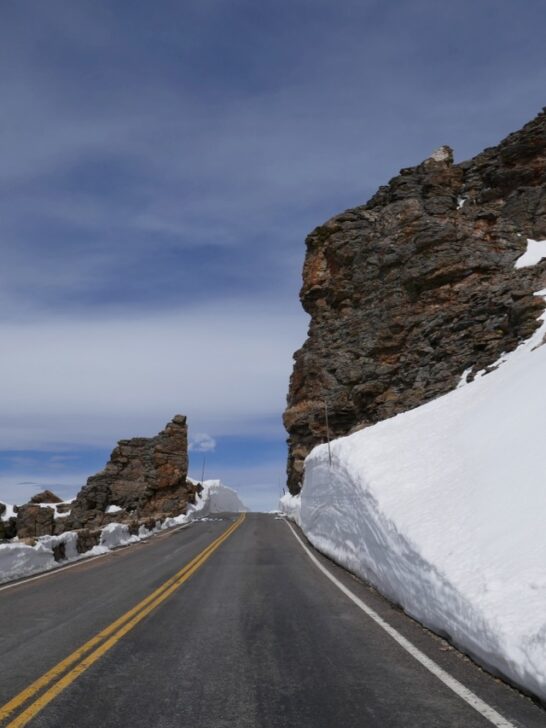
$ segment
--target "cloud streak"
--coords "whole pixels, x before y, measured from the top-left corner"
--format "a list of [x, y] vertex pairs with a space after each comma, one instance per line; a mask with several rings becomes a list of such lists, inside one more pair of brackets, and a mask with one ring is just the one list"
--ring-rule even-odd
[[[155, 433], [177, 412], [186, 413], [195, 432], [211, 431], [217, 435], [249, 432], [261, 426], [264, 434], [280, 431], [280, 413], [283, 407], [292, 353], [302, 340], [305, 329], [305, 318], [264, 303], [251, 311], [244, 305], [226, 303], [221, 312], [214, 306], [131, 320], [71, 320], [0, 326], [5, 353], [0, 364], [3, 402], [0, 435], [5, 448], [50, 447], [56, 443], [88, 444], [109, 446], [122, 436]], [[274, 417], [278, 424], [268, 424]]]

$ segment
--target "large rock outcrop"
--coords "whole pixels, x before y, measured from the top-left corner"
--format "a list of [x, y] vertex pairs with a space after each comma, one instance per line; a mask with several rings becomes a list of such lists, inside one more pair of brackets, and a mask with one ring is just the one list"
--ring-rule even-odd
[[188, 453], [187, 424], [184, 416], [176, 415], [157, 436], [150, 438], [137, 437], [119, 442], [104, 470], [88, 479], [87, 484], [82, 488], [73, 504], [70, 515], [64, 520], [64, 529], [95, 528], [111, 521], [157, 518], [184, 513], [189, 502], [194, 502], [198, 487], [187, 481]]
[[325, 402], [327, 406], [331, 436], [340, 436], [421, 404], [454, 388], [465, 371], [470, 378], [478, 370], [488, 367], [534, 331], [545, 301], [533, 294], [546, 286], [546, 260], [533, 267], [515, 269], [515, 261], [526, 251], [527, 239], [546, 239], [546, 109], [523, 128], [469, 161], [454, 165], [451, 148], [444, 146], [417, 167], [404, 169], [364, 205], [350, 209], [315, 229], [308, 237], [300, 301], [311, 317], [308, 339], [296, 354], [284, 420], [289, 436], [288, 487], [293, 494], [300, 490], [304, 458], [313, 446], [326, 440]]

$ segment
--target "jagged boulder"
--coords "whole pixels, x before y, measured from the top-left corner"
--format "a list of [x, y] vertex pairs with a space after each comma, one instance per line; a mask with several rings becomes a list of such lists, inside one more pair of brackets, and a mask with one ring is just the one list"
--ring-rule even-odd
[[546, 110], [498, 145], [461, 164], [453, 164], [452, 149], [443, 146], [417, 167], [403, 169], [365, 205], [348, 210], [315, 229], [308, 237], [300, 301], [311, 317], [308, 340], [296, 354], [284, 419], [289, 436], [288, 487], [293, 494], [300, 490], [304, 458], [313, 446], [326, 440], [326, 403], [331, 436], [340, 436], [421, 404], [454, 388], [465, 371], [470, 378], [477, 370], [490, 367], [503, 352], [511, 351], [534, 331], [545, 301], [533, 294], [546, 286], [546, 260], [531, 268], [515, 269], [515, 262], [526, 250], [526, 238], [546, 239]]
[[[71, 513], [64, 521], [64, 528], [95, 528], [111, 521], [128, 521], [184, 513], [189, 502], [194, 502], [197, 488], [187, 480], [188, 454], [186, 417], [177, 414], [157, 436], [150, 438], [137, 437], [127, 440], [121, 440], [113, 451], [108, 463], [103, 471], [89, 478], [72, 505]], [[107, 513], [109, 506], [118, 506], [121, 510], [114, 513]]]
[[19, 507], [16, 519], [16, 533], [19, 538], [33, 538], [48, 535], [53, 535], [55, 531], [55, 514], [52, 508], [42, 506], [33, 503], [29, 503]]

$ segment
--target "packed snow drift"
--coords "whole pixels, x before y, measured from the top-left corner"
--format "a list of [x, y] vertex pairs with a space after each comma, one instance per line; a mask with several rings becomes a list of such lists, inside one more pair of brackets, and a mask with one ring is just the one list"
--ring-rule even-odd
[[546, 700], [546, 470], [544, 458], [544, 420], [546, 409], [546, 316], [532, 339], [502, 358], [497, 369], [429, 403], [331, 443], [332, 466], [326, 445], [317, 446], [306, 459], [303, 489], [299, 497], [284, 496], [280, 508], [301, 526], [308, 539], [321, 551], [371, 583], [420, 622], [447, 636], [481, 663]]
[[[0, 544], [0, 583], [54, 568], [60, 565], [55, 559], [54, 550], [63, 544], [65, 557], [61, 563], [103, 554], [115, 548], [142, 540], [159, 531], [222, 512], [242, 512], [248, 510], [239, 498], [236, 491], [226, 486], [218, 479], [205, 482], [195, 505], [190, 505], [186, 514], [157, 521], [155, 529], [150, 531], [142, 527], [137, 535], [130, 535], [128, 525], [120, 523], [110, 523], [102, 529], [100, 544], [84, 553], [79, 554], [76, 547], [77, 539], [77, 532], [69, 531], [57, 536], [44, 536], [37, 539], [33, 546], [13, 538], [10, 542]], [[14, 514], [13, 506], [8, 506], [6, 512]]]
[[225, 512], [235, 513], [248, 511], [248, 509], [240, 499], [237, 492], [233, 489], [225, 485], [219, 480], [210, 480], [205, 482], [201, 500], [193, 508], [193, 512], [203, 516]]

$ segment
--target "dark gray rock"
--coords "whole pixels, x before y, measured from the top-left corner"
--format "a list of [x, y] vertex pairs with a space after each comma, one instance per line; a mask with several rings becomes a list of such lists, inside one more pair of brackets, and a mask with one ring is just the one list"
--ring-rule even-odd
[[17, 533], [16, 526], [16, 517], [11, 517], [5, 521], [0, 520], [0, 540], [8, 540], [16, 537]]
[[328, 404], [331, 436], [340, 436], [422, 404], [454, 388], [465, 369], [477, 370], [491, 366], [501, 354], [512, 350], [535, 330], [545, 303], [533, 294], [546, 286], [546, 262], [516, 271], [513, 264], [526, 249], [526, 238], [546, 239], [546, 115], [544, 111], [522, 129], [468, 162], [454, 165], [450, 148], [442, 148], [417, 167], [404, 169], [363, 206], [348, 210], [315, 229], [308, 237], [300, 301], [311, 317], [308, 340], [296, 354], [284, 419], [289, 436], [288, 487], [293, 494], [300, 490], [304, 458], [313, 446], [326, 440], [324, 402]]

